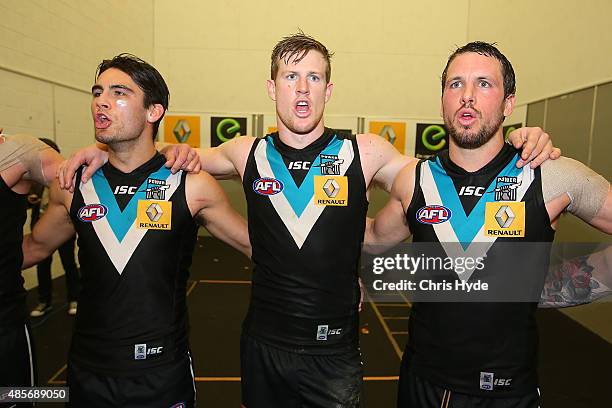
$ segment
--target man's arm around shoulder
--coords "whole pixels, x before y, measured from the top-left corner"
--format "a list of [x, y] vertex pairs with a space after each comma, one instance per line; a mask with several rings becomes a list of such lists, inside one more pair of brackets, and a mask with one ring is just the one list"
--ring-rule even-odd
[[75, 234], [75, 230], [70, 218], [69, 211], [70, 205], [72, 201], [72, 194], [64, 190], [60, 189], [57, 179], [50, 187], [49, 196], [49, 204], [45, 212], [35, 225], [33, 231], [24, 237], [23, 244], [23, 250], [24, 258], [22, 268], [26, 268], [38, 263], [47, 257], [60, 246]]
[[249, 257], [251, 256], [251, 248], [246, 220], [233, 209], [223, 189], [210, 174], [203, 172], [196, 174], [188, 174], [186, 184], [186, 195], [190, 211], [198, 223], [204, 227], [213, 235], [237, 249]]

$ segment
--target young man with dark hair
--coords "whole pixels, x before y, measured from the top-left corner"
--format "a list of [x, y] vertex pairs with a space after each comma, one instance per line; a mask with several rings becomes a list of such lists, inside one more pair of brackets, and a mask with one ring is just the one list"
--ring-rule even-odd
[[246, 222], [231, 208], [219, 184], [208, 174], [171, 173], [164, 165], [166, 159], [155, 149], [153, 134], [167, 107], [168, 95], [166, 84], [155, 68], [135, 57], [123, 54], [101, 64], [92, 91], [91, 111], [94, 120], [96, 140], [109, 146], [109, 162], [94, 173], [92, 183], [77, 185], [73, 195], [53, 184], [48, 210], [24, 241], [25, 267], [45, 257], [63, 241], [77, 231], [82, 279], [82, 290], [69, 357], [68, 376], [71, 406], [80, 407], [124, 406], [135, 407], [193, 407], [195, 403], [195, 387], [189, 346], [186, 289], [198, 221], [214, 235], [248, 255], [250, 251]]
[[[521, 288], [526, 284], [519, 273], [526, 270], [530, 276], [547, 272], [549, 242], [553, 240], [557, 220], [563, 211], [569, 211], [603, 232], [612, 233], [612, 193], [606, 180], [579, 162], [566, 158], [545, 162], [539, 169], [515, 168], [520, 153], [503, 141], [502, 120], [512, 113], [515, 97], [514, 72], [506, 57], [492, 44], [472, 42], [452, 53], [442, 78], [442, 115], [450, 136], [449, 150], [427, 161], [412, 163], [399, 173], [393, 185], [389, 202], [366, 227], [365, 244], [395, 245], [412, 234], [414, 242], [432, 242], [434, 249], [450, 258], [465, 257], [483, 257], [484, 268], [471, 270], [467, 275], [452, 270], [442, 275], [446, 281], [491, 282], [504, 278]], [[403, 358], [400, 377], [398, 407], [508, 407], [527, 408], [538, 407], [537, 371], [537, 331], [535, 316], [538, 299], [500, 301], [508, 293], [497, 293], [487, 303], [473, 302], [476, 294], [472, 294], [459, 303], [427, 301], [413, 303], [409, 323], [409, 338]], [[433, 207], [445, 215], [435, 220], [426, 212]], [[533, 252], [513, 249], [522, 242], [529, 242]], [[536, 296], [541, 293], [544, 279], [534, 285]], [[421, 279], [435, 279], [430, 274]]]
[[[27, 387], [36, 386], [36, 363], [33, 353], [33, 345], [29, 325], [27, 321], [26, 292], [23, 286], [24, 280], [21, 273], [23, 227], [26, 219], [27, 197], [32, 182], [49, 185], [55, 177], [57, 167], [62, 159], [54, 150], [34, 137], [27, 135], [3, 135], [0, 128], [0, 212], [3, 218], [0, 227], [0, 387]], [[32, 406], [32, 404], [5, 405], [0, 401], [0, 406]]]
[[[147, 108], [155, 104], [159, 104], [164, 110], [161, 115], [152, 125], [152, 136], [155, 141], [160, 123], [164, 116], [169, 106], [169, 90], [162, 76], [156, 69], [139, 58], [131, 54], [123, 53], [110, 60], [105, 60], [100, 63], [96, 71], [96, 79], [107, 70], [112, 68], [120, 70], [129, 75], [134, 83], [143, 91], [144, 95], [143, 106]], [[120, 90], [119, 87], [114, 89]]]
[[[250, 307], [244, 323], [241, 345], [242, 401], [247, 408], [266, 407], [358, 407], [362, 381], [362, 369], [358, 340], [358, 314], [359, 290], [357, 269], [365, 225], [368, 187], [376, 182], [388, 191], [396, 174], [415, 159], [401, 155], [389, 142], [374, 134], [349, 135], [325, 127], [323, 113], [332, 93], [330, 53], [318, 40], [301, 33], [282, 38], [271, 55], [271, 79], [267, 80], [268, 95], [275, 102], [278, 131], [260, 139], [247, 136], [233, 139], [216, 148], [199, 150], [202, 168], [221, 179], [239, 176], [242, 180], [249, 213], [249, 230], [255, 266]], [[69, 179], [78, 165], [100, 159], [102, 152], [89, 148], [77, 154], [65, 173]], [[184, 162], [178, 145], [168, 151], [169, 164], [179, 169]], [[535, 129], [530, 140], [533, 145], [542, 131]], [[523, 138], [521, 130], [512, 137]]]

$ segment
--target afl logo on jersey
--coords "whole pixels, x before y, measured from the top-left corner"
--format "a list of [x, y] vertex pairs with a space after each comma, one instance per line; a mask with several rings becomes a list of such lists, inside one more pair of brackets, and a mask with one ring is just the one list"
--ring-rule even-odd
[[78, 217], [81, 221], [86, 222], [91, 222], [96, 221], [102, 218], [106, 215], [108, 211], [107, 207], [101, 204], [90, 204], [80, 208], [78, 212]]
[[446, 207], [438, 205], [433, 205], [431, 206], [426, 206], [419, 209], [416, 215], [417, 220], [421, 223], [426, 224], [439, 224], [448, 221], [452, 216], [451, 210]]
[[283, 189], [283, 183], [277, 179], [271, 178], [260, 178], [255, 180], [253, 184], [253, 190], [257, 193], [261, 195], [267, 195], [265, 196], [274, 195], [280, 193]]

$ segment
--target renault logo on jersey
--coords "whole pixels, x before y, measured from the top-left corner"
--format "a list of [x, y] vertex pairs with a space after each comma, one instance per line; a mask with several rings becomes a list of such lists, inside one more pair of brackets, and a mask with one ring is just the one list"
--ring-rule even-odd
[[151, 222], [156, 222], [160, 219], [163, 214], [163, 212], [161, 208], [158, 203], [153, 203], [147, 208], [146, 212]]
[[496, 212], [495, 218], [497, 221], [499, 226], [503, 228], [507, 228], [511, 225], [515, 218], [515, 216], [509, 206], [503, 205], [505, 206], [501, 206], [497, 213]]
[[138, 229], [170, 230], [171, 228], [172, 202], [166, 201], [138, 200], [138, 203], [136, 224]]
[[485, 235], [489, 236], [513, 238], [524, 237], [525, 221], [525, 202], [487, 202], [485, 212]]
[[328, 179], [325, 183], [323, 187], [323, 189], [329, 198], [335, 198], [340, 190], [340, 187], [338, 183], [333, 179]]
[[348, 202], [348, 178], [345, 176], [314, 176], [314, 204], [320, 206], [347, 206]]

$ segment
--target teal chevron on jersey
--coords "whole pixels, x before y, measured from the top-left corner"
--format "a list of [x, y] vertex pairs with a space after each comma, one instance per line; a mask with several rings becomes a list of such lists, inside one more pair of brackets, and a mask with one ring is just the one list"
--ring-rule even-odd
[[146, 199], [147, 179], [163, 180], [168, 186], [165, 199], [160, 201], [169, 201], [179, 185], [182, 172], [171, 174], [170, 170], [163, 166], [147, 176], [125, 208], [121, 211], [107, 179], [101, 169], [93, 174], [92, 183], [80, 184], [79, 188], [85, 204], [103, 204], [109, 209], [106, 216], [91, 223], [100, 242], [120, 275], [148, 230], [136, 228], [136, 224], [138, 201]]
[[[128, 231], [134, 223], [136, 216], [138, 200], [145, 199], [146, 195], [145, 190], [147, 186], [147, 180], [145, 180], [132, 197], [127, 206], [121, 211], [118, 205], [115, 197], [108, 182], [101, 169], [98, 169], [94, 174], [91, 180], [100, 201], [100, 204], [104, 204], [109, 210], [107, 216], [110, 226], [118, 241], [122, 241]], [[171, 173], [169, 169], [163, 166], [158, 170], [147, 177], [162, 180], [166, 180]]]
[[[296, 184], [292, 176], [289, 172], [281, 156], [275, 147], [272, 139], [269, 140], [266, 151], [268, 161], [276, 179], [280, 180], [284, 186], [283, 190], [280, 194], [284, 194], [296, 215], [300, 217], [308, 204], [312, 200], [314, 193], [314, 176], [319, 167], [313, 164], [299, 187]], [[335, 155], [337, 156], [344, 141], [338, 140], [335, 135], [330, 142], [320, 154], [327, 155]], [[320, 155], [318, 159], [320, 163]]]
[[[477, 234], [484, 224], [486, 202], [491, 201], [495, 201], [493, 192], [495, 186], [496, 178], [495, 177], [483, 195], [468, 216], [464, 209], [452, 180], [447, 174], [442, 165], [438, 156], [435, 161], [429, 162], [429, 166], [438, 192], [442, 200], [443, 205], [451, 209], [452, 215], [450, 222], [456, 234], [457, 238], [465, 249], [473, 241]], [[516, 163], [519, 158], [518, 153], [505, 167], [496, 177], [518, 177], [524, 171], [516, 167]]]

